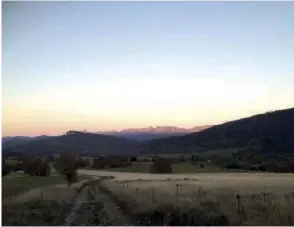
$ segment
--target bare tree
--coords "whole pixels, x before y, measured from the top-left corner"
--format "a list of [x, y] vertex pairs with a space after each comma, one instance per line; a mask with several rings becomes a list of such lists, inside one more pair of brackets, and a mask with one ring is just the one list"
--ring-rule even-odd
[[77, 164], [76, 157], [70, 152], [62, 152], [55, 162], [55, 167], [58, 172], [63, 176], [66, 178], [69, 187], [72, 183], [73, 183], [77, 181], [77, 170], [78, 166]]

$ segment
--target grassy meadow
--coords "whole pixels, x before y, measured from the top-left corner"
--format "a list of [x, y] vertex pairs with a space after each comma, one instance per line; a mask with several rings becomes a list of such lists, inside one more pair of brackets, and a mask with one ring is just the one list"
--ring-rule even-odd
[[[16, 196], [20, 194], [28, 191], [31, 189], [40, 188], [64, 184], [68, 184], [67, 183], [64, 177], [58, 175], [52, 176], [28, 176], [21, 172], [11, 172], [10, 174], [4, 177], [2, 177], [2, 198], [8, 198], [6, 197]], [[85, 177], [79, 176], [78, 180], [83, 180], [89, 178]]]
[[292, 225], [294, 204], [294, 174], [257, 174], [251, 173], [245, 174], [239, 173], [225, 173], [213, 178], [213, 174], [202, 174], [198, 179], [182, 180], [174, 180], [167, 178], [160, 180], [110, 180], [104, 181], [100, 186], [132, 218], [137, 221], [137, 225], [242, 225]]
[[2, 224], [7, 226], [16, 225], [36, 226], [59, 225], [63, 225], [64, 219], [72, 205], [72, 201], [81, 186], [83, 181], [90, 178], [86, 176], [78, 176], [78, 182], [69, 187], [64, 177], [56, 175], [54, 176], [28, 176], [21, 172], [13, 172], [2, 178]]

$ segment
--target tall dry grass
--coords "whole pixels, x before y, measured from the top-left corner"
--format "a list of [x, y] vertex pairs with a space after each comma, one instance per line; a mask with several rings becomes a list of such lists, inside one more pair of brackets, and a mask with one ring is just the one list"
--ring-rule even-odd
[[80, 185], [80, 183], [75, 185], [75, 187], [52, 187], [29, 191], [14, 198], [10, 200], [6, 199], [7, 200], [2, 201], [2, 224], [6, 226], [18, 226], [22, 225], [29, 226], [36, 226], [59, 225], [63, 225], [64, 219], [72, 204], [72, 200], [77, 193]]
[[293, 225], [294, 217], [293, 208], [294, 210], [294, 193], [280, 194], [265, 188], [252, 194], [248, 193], [241, 193], [234, 189], [213, 189], [200, 186], [197, 187], [192, 184], [185, 184], [185, 181], [163, 181], [161, 184], [150, 181], [146, 182], [142, 181], [136, 181], [122, 182], [111, 180], [101, 182], [100, 187], [112, 197], [123, 209], [127, 214], [134, 218], [138, 225], [235, 225]]

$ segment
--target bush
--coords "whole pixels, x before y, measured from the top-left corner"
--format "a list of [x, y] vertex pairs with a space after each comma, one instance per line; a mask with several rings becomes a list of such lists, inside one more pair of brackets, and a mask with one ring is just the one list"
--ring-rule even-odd
[[159, 158], [157, 156], [153, 156], [151, 159], [152, 162], [157, 162], [155, 161]]
[[200, 168], [204, 168], [204, 164], [202, 164], [204, 163], [200, 164]]
[[87, 158], [85, 161], [86, 165], [86, 167], [90, 167], [91, 165], [91, 160]]
[[258, 171], [260, 169], [256, 166], [251, 166], [249, 169], [249, 170], [254, 171]]
[[261, 165], [257, 167], [259, 171], [267, 171], [267, 169], [265, 165]]
[[31, 176], [49, 176], [50, 174], [50, 167], [48, 162], [38, 158], [34, 159], [28, 159], [24, 164], [24, 173], [25, 173]]
[[18, 161], [14, 164], [9, 164], [9, 166], [11, 169], [11, 170], [15, 172], [20, 171], [24, 171], [25, 165], [24, 167], [24, 162], [20, 161]]
[[131, 157], [130, 161], [133, 162], [137, 162], [137, 158], [138, 157], [134, 156], [132, 157]]
[[87, 162], [82, 158], [78, 158], [77, 161], [77, 168], [85, 168], [87, 166]]
[[236, 162], [232, 162], [228, 164], [227, 163], [226, 168], [231, 169], [243, 169], [243, 165], [239, 164], [241, 163]]
[[131, 166], [132, 164], [132, 162], [128, 161], [129, 160], [123, 157], [114, 157], [108, 156], [110, 157], [104, 157], [103, 159], [97, 158], [99, 159], [94, 159], [94, 161], [92, 167], [96, 169], [112, 168], [127, 167]]
[[157, 158], [157, 159], [153, 164], [151, 168], [151, 173], [172, 173], [172, 163], [169, 159], [163, 158]]
[[184, 156], [180, 156], [180, 162], [185, 162], [185, 157]]
[[100, 158], [97, 158], [93, 160], [92, 168], [97, 169], [103, 169], [104, 167], [104, 160]]

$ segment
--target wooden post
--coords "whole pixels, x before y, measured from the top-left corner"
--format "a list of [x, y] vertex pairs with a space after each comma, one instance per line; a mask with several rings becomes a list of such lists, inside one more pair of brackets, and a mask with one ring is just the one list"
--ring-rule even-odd
[[177, 204], [178, 208], [179, 206], [179, 189], [178, 191], [179, 184], [176, 184], [176, 190]]
[[237, 198], [238, 208], [239, 217], [240, 221], [240, 226], [243, 226], [242, 221], [241, 208], [240, 197], [241, 197], [238, 193], [236, 197]]
[[154, 210], [155, 196], [155, 188], [152, 188], [152, 207]]

